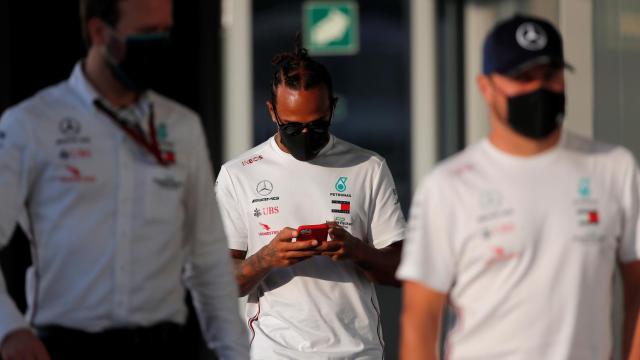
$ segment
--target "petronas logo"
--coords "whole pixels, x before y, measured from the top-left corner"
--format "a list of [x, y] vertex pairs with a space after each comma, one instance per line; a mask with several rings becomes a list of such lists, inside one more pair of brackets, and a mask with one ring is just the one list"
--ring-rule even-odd
[[339, 192], [345, 192], [347, 188], [346, 183], [348, 179], [347, 177], [340, 177], [337, 181], [335, 185], [335, 189]]

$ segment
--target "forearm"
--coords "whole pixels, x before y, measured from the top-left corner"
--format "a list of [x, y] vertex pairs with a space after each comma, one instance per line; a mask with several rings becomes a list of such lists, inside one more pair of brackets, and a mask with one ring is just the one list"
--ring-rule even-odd
[[623, 326], [623, 349], [624, 359], [640, 359], [640, 321], [638, 321], [639, 311], [640, 309], [638, 295], [633, 296], [627, 296], [625, 299], [625, 306]]
[[6, 290], [3, 274], [0, 271], [0, 344], [9, 333], [21, 328], [27, 328], [30, 326], [18, 309]]
[[416, 315], [410, 312], [404, 311], [401, 320], [401, 341], [400, 358], [403, 360], [436, 360], [438, 357], [438, 342], [440, 323], [440, 318], [430, 318]]
[[381, 249], [374, 248], [365, 244], [360, 253], [361, 254], [356, 262], [359, 267], [365, 274], [370, 281], [380, 284], [399, 287], [401, 284], [395, 277], [395, 273], [400, 261], [401, 249], [399, 246], [392, 246]]
[[271, 268], [263, 258], [260, 250], [259, 252], [243, 260], [234, 258], [235, 276], [239, 291], [239, 296], [245, 296], [268, 274]]

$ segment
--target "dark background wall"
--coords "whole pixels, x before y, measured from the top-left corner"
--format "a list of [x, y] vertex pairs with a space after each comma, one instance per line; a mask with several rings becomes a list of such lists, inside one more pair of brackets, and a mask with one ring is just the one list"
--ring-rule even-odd
[[[77, 61], [83, 57], [85, 50], [80, 31], [80, 23], [78, 13], [78, 1], [46, 1], [0, 0], [0, 112], [32, 95], [38, 90], [66, 79]], [[219, 60], [220, 38], [220, 0], [174, 1], [174, 45], [173, 70], [167, 75], [158, 91], [193, 109], [201, 115], [208, 138], [214, 168], [218, 169], [220, 165], [220, 141], [218, 137], [220, 126], [220, 64]], [[0, 251], [0, 262], [9, 291], [21, 309], [25, 310], [24, 282], [25, 270], [31, 263], [28, 241], [18, 227], [9, 245]], [[193, 358], [207, 354], [200, 339], [197, 323], [192, 312], [189, 321], [189, 331], [193, 333], [194, 343], [189, 347], [193, 353], [185, 354], [185, 358]]]

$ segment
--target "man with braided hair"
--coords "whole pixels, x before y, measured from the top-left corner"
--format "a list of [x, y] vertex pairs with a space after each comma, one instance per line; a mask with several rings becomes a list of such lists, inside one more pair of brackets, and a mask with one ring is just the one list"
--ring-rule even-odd
[[[339, 139], [328, 132], [337, 100], [333, 95], [332, 79], [326, 68], [308, 56], [307, 51], [298, 44], [294, 51], [276, 56], [273, 61], [276, 68], [271, 84], [271, 98], [266, 104], [277, 131], [272, 138], [222, 166], [216, 188], [232, 256], [235, 260], [237, 281], [242, 295], [247, 295], [245, 314], [251, 337], [251, 359], [381, 359], [383, 354], [380, 312], [373, 283], [398, 285], [393, 273], [398, 265], [405, 224], [399, 205], [392, 177], [383, 157]], [[330, 239], [296, 240], [298, 226], [328, 222]]]

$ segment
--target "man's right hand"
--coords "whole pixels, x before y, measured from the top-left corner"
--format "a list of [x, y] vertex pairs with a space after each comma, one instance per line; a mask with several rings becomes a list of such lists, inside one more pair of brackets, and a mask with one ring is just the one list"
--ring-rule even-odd
[[292, 242], [292, 239], [298, 236], [297, 231], [288, 227], [281, 230], [270, 243], [263, 247], [256, 255], [261, 258], [259, 260], [269, 268], [279, 268], [288, 267], [318, 254], [315, 248], [320, 243], [316, 240], [309, 240]]
[[284, 228], [276, 235], [274, 239], [250, 257], [246, 258], [246, 251], [234, 250], [230, 251], [235, 264], [236, 281], [238, 283], [240, 296], [246, 296], [273, 268], [283, 268], [293, 265], [318, 254], [316, 248], [319, 243], [317, 240], [309, 240], [292, 242], [292, 239], [298, 236], [297, 231], [291, 228]]
[[36, 337], [30, 329], [19, 329], [8, 334], [5, 338], [0, 348], [0, 355], [3, 360], [20, 360], [24, 359], [33, 360], [50, 360], [50, 357], [43, 343]]

